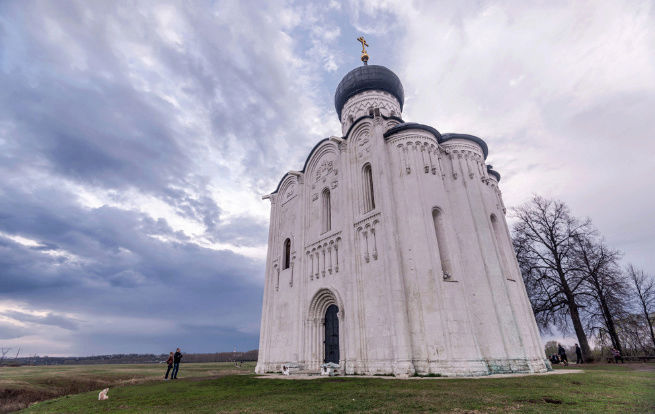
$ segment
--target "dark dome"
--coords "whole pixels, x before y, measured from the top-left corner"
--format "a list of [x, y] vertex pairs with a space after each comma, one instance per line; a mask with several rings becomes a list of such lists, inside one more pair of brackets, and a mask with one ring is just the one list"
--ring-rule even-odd
[[384, 66], [374, 65], [365, 65], [356, 68], [344, 76], [337, 88], [335, 95], [335, 108], [340, 120], [342, 108], [348, 99], [357, 94], [369, 90], [381, 90], [389, 93], [396, 97], [400, 104], [401, 111], [404, 103], [404, 90], [400, 80], [394, 72]]

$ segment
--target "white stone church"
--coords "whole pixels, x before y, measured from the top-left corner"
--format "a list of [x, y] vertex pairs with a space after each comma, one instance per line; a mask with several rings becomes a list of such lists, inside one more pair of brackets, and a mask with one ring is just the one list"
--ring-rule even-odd
[[280, 371], [283, 364], [296, 364], [303, 372], [318, 373], [323, 362], [339, 363], [341, 374], [363, 374], [475, 376], [497, 373], [536, 373], [550, 369], [516, 260], [505, 219], [505, 209], [498, 186], [500, 175], [485, 163], [489, 149], [479, 137], [456, 133], [442, 134], [433, 127], [401, 120], [405, 92], [399, 78], [384, 66], [364, 65], [349, 72], [338, 85], [334, 104], [342, 126], [342, 136], [323, 139], [310, 152], [301, 171], [288, 171], [270, 196], [271, 210], [257, 373]]

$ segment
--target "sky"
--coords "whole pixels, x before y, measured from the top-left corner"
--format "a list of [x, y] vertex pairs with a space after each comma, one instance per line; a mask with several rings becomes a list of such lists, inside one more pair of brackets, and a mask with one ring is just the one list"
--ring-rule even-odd
[[610, 245], [624, 252], [624, 261], [655, 275], [655, 137], [655, 4], [651, 1], [392, 1], [388, 0], [318, 1], [0, 1], [0, 347], [21, 348], [22, 355], [92, 355], [114, 353], [165, 353], [178, 346], [190, 353], [256, 349], [258, 341], [270, 203], [260, 197], [273, 191], [285, 171], [301, 169], [308, 152], [322, 138], [341, 133], [333, 102], [337, 82], [360, 63], [358, 36], [366, 36], [371, 63], [387, 66], [400, 77], [406, 92], [403, 120], [433, 125], [441, 132], [471, 133], [484, 139], [490, 147], [489, 163], [502, 174], [501, 189], [508, 208], [528, 201], [533, 193], [564, 200], [579, 217], [590, 217]]

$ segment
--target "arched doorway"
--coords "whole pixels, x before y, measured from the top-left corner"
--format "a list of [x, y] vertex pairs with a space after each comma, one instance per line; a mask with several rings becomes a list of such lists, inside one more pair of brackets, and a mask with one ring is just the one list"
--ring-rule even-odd
[[325, 315], [325, 358], [324, 362], [326, 363], [330, 362], [339, 364], [339, 323], [338, 314], [339, 308], [333, 304], [327, 307]]
[[345, 343], [344, 305], [338, 298], [337, 292], [326, 288], [321, 288], [314, 295], [309, 305], [307, 322], [304, 337], [304, 359], [307, 370], [319, 370], [321, 364], [328, 362], [339, 364], [346, 354]]

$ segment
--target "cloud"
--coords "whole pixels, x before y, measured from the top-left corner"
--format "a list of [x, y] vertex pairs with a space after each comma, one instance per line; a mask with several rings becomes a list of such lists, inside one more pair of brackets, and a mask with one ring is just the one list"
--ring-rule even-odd
[[[336, 64], [327, 45], [339, 38], [339, 27], [313, 32], [323, 60], [306, 62], [290, 30], [312, 32], [312, 23], [290, 17], [296, 13], [281, 1], [255, 7], [230, 1], [204, 2], [182, 7], [176, 3], [146, 2], [129, 5], [78, 2], [59, 6], [37, 2], [0, 4], [3, 56], [0, 73], [0, 176], [0, 237], [0, 300], [19, 300], [27, 311], [7, 314], [26, 323], [18, 340], [70, 353], [110, 352], [117, 342], [90, 341], [99, 348], [84, 347], [84, 335], [102, 336], [85, 323], [76, 330], [55, 315], [75, 314], [85, 321], [101, 320], [117, 332], [133, 326], [133, 339], [155, 320], [167, 321], [156, 340], [180, 331], [192, 321], [234, 333], [244, 347], [256, 348], [263, 276], [268, 207], [259, 197], [273, 188], [285, 170], [300, 164], [315, 141], [328, 134], [324, 121], [330, 100], [315, 97], [327, 91], [316, 86], [317, 70], [334, 70]], [[231, 349], [234, 341], [230, 337], [208, 340], [198, 331], [196, 351]], [[146, 351], [161, 344], [134, 339], [132, 352]], [[47, 323], [53, 342], [36, 341]], [[320, 20], [323, 12], [313, 11], [313, 20]], [[29, 317], [35, 308], [47, 313]], [[35, 352], [53, 352], [48, 349], [31, 349]]]
[[198, 352], [257, 347], [269, 208], [260, 196], [273, 190], [285, 171], [300, 169], [317, 140], [341, 131], [332, 105], [334, 89], [343, 75], [359, 63], [358, 35], [367, 35], [372, 62], [390, 67], [401, 77], [406, 93], [405, 119], [434, 125], [443, 132], [468, 132], [482, 136], [490, 145], [490, 161], [503, 175], [502, 187], [507, 206], [521, 203], [534, 191], [569, 201], [576, 214], [591, 216], [611, 244], [626, 251], [626, 258], [655, 273], [650, 215], [655, 199], [645, 179], [654, 175], [651, 107], [655, 104], [655, 67], [650, 50], [655, 39], [652, 4], [644, 1], [529, 5], [508, 1], [442, 3], [379, 1], [353, 2], [277, 2], [204, 1], [187, 4], [147, 1], [132, 3], [69, 1], [65, 5], [36, 1], [0, 2], [0, 287], [0, 339], [9, 346], [25, 345], [25, 353], [76, 354], [123, 352], [164, 352], [177, 343]]
[[[22, 327], [17, 326], [1, 321], [0, 322], [0, 340], [8, 340], [18, 338], [23, 336], [29, 331]], [[6, 348], [8, 347], [3, 347]]]
[[51, 325], [63, 328], [69, 330], [78, 330], [78, 323], [73, 319], [64, 316], [51, 313], [48, 313], [44, 315], [38, 315], [17, 311], [7, 311], [0, 313], [0, 315], [13, 319], [20, 322], [41, 325]]
[[655, 274], [655, 258], [645, 252], [655, 250], [649, 216], [655, 201], [655, 192], [647, 190], [647, 177], [655, 175], [655, 165], [649, 159], [655, 148], [650, 132], [655, 129], [655, 120], [650, 114], [655, 98], [655, 64], [651, 51], [655, 36], [653, 2], [641, 1], [577, 3], [565, 4], [557, 2], [538, 5], [509, 1], [449, 3], [414, 2], [411, 7], [392, 7], [396, 17], [406, 29], [400, 40], [398, 73], [404, 84], [406, 93], [405, 117], [437, 127], [440, 131], [473, 133], [485, 139], [490, 149], [489, 162], [503, 175], [502, 188], [506, 206], [519, 205], [535, 193], [562, 199], [571, 205], [575, 214], [591, 217], [611, 244], [626, 252], [626, 261], [635, 261]]

